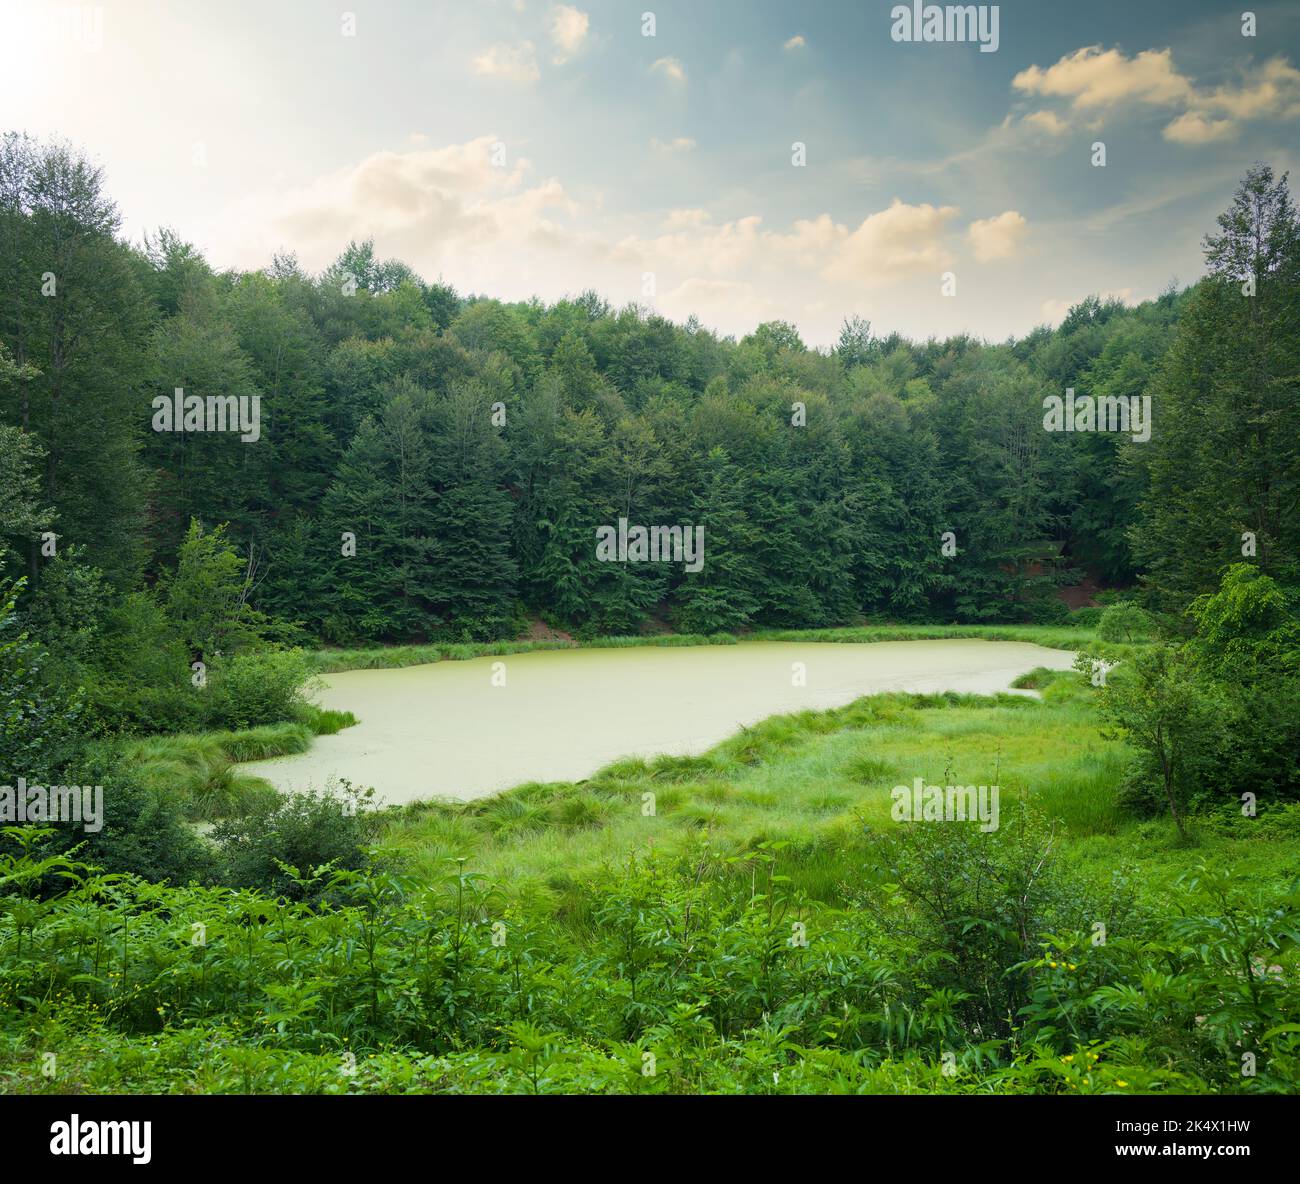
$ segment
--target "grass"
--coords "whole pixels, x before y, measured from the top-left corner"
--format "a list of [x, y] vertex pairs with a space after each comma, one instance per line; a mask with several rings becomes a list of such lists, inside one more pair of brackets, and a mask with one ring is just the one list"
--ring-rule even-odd
[[210, 821], [244, 814], [275, 797], [276, 789], [265, 779], [237, 771], [237, 764], [307, 751], [315, 734], [332, 734], [358, 721], [350, 712], [326, 711], [312, 706], [304, 714], [303, 721], [272, 724], [244, 730], [156, 736], [121, 742], [117, 749], [143, 787], [180, 798], [189, 821]]
[[1015, 801], [1028, 801], [1061, 820], [1071, 837], [1114, 836], [1131, 824], [1118, 811], [1115, 792], [1127, 757], [1122, 746], [1100, 736], [1088, 686], [1073, 672], [1042, 672], [1045, 697], [887, 694], [862, 698], [843, 708], [774, 717], [742, 731], [700, 756], [621, 760], [581, 782], [533, 783], [472, 803], [418, 803], [394, 809], [382, 845], [402, 851], [418, 874], [431, 880], [446, 871], [446, 861], [465, 856], [476, 871], [525, 896], [549, 892], [562, 910], [568, 888], [648, 847], [670, 853], [687, 850], [704, 836], [717, 851], [739, 853], [768, 838], [788, 842], [800, 853], [787, 868], [796, 888], [831, 902], [860, 859], [866, 829], [891, 825], [891, 789], [920, 776], [929, 784], [999, 784], [1004, 814]]
[[[1228, 807], [1196, 819], [1192, 842], [1181, 842], [1170, 823], [1124, 816], [1117, 803], [1128, 752], [1100, 733], [1093, 688], [1081, 672], [1036, 670], [1020, 680], [1037, 695], [878, 694], [832, 710], [771, 717], [699, 755], [618, 760], [583, 782], [531, 783], [469, 804], [427, 803], [385, 810], [380, 845], [406, 865], [354, 886], [352, 913], [278, 905], [274, 925], [248, 925], [247, 901], [196, 887], [121, 908], [121, 925], [103, 940], [123, 965], [121, 984], [85, 972], [62, 915], [11, 937], [34, 985], [10, 988], [25, 1008], [0, 1034], [0, 1077], [31, 1093], [56, 1089], [36, 1068], [41, 1050], [57, 1048], [62, 1092], [538, 1092], [539, 1055], [545, 1089], [577, 1093], [642, 1091], [641, 1049], [663, 1046], [664, 1092], [946, 1092], [938, 1051], [957, 1045], [960, 1093], [1060, 1092], [1089, 1088], [1168, 1092], [1248, 1089], [1235, 1070], [1239, 1036], [1199, 1021], [1243, 992], [1229, 941], [1243, 917], [1281, 918], [1300, 830], [1300, 806], [1281, 807], [1248, 822]], [[1074, 875], [1057, 881], [1077, 899], [1120, 900], [1114, 940], [1099, 954], [1079, 927], [1065, 931], [1086, 968], [1033, 961], [1032, 982], [1052, 989], [1046, 1025], [1009, 1006], [1006, 1049], [983, 1028], [925, 1019], [950, 1004], [953, 957], [918, 959], [912, 940], [876, 923], [901, 903], [888, 889], [897, 871], [868, 837], [890, 826], [890, 789], [919, 777], [930, 783], [999, 784], [1005, 839], [1017, 836], [1016, 802], [1032, 803], [1060, 824], [1056, 852]], [[220, 762], [310, 744], [313, 727], [298, 724], [134, 744], [134, 757], [163, 776], [209, 768], [209, 796], [221, 794]], [[1295, 1008], [1285, 972], [1265, 981], [1246, 1006], [1278, 1035]], [[1091, 1063], [1069, 1076], [1083, 1039], [1051, 1024], [1100, 983], [1108, 1003], [1072, 1013], [1098, 1026]], [[1261, 888], [1257, 914], [1179, 881], [1206, 863], [1216, 881]], [[177, 951], [174, 915], [223, 918], [204, 952]], [[784, 915], [770, 912], [775, 899], [793, 900], [818, 944], [805, 954], [788, 952]], [[338, 1081], [339, 1043], [365, 1054], [358, 1083]], [[926, 883], [956, 884], [986, 866], [959, 859]], [[1295, 1079], [1277, 1041], [1261, 1064], [1282, 1084]], [[999, 959], [985, 986], [1023, 959], [979, 933]], [[116, 906], [78, 901], [67, 913], [86, 934], [89, 910]], [[507, 918], [509, 944], [487, 943], [487, 924]], [[1148, 931], [1153, 917], [1193, 923], [1193, 930]], [[346, 717], [321, 713], [312, 725], [333, 728]], [[718, 911], [757, 892], [740, 914]], [[1019, 900], [1018, 879], [994, 908]], [[649, 850], [690, 860], [638, 858]], [[763, 884], [764, 860], [781, 874]]]
[[530, 783], [490, 798], [465, 803], [425, 802], [390, 808], [381, 846], [399, 854], [417, 877], [433, 883], [458, 859], [530, 910], [540, 909], [577, 932], [590, 924], [591, 886], [636, 853], [686, 854], [704, 841], [719, 855], [740, 855], [771, 839], [786, 844], [781, 862], [791, 890], [835, 908], [845, 906], [870, 859], [868, 832], [893, 826], [890, 791], [920, 775], [928, 784], [998, 784], [1004, 822], [1019, 802], [1027, 802], [1061, 824], [1063, 859], [1099, 884], [1126, 875], [1143, 896], [1171, 892], [1175, 880], [1208, 859], [1263, 884], [1293, 878], [1295, 845], [1300, 841], [1300, 810], [1280, 812], [1275, 823], [1245, 822], [1233, 812], [1194, 820], [1192, 838], [1185, 843], [1167, 818], [1138, 819], [1122, 810], [1117, 797], [1130, 754], [1121, 742], [1103, 738], [1093, 704], [1095, 691], [1078, 672], [1041, 670], [1028, 677], [1042, 697], [888, 694], [865, 697], [839, 709], [774, 717], [740, 732], [702, 755], [620, 760], [582, 782]]
[[889, 641], [963, 639], [1028, 642], [1059, 649], [1090, 649], [1110, 658], [1135, 647], [1099, 643], [1095, 630], [1080, 627], [1017, 625], [887, 625], [805, 630], [760, 630], [745, 634], [655, 634], [608, 637], [577, 641], [559, 639], [502, 641], [481, 643], [408, 645], [312, 651], [311, 658], [320, 674], [359, 669], [397, 668], [492, 656], [576, 648], [628, 648], [644, 646], [665, 647], [738, 644], [745, 641], [775, 641], [849, 643]]
[[657, 634], [625, 637], [602, 637], [580, 642], [561, 639], [519, 640], [473, 643], [405, 645], [312, 651], [310, 656], [319, 673], [335, 673], [349, 670], [398, 668], [483, 657], [578, 648], [628, 648], [640, 646], [667, 647], [736, 644], [738, 639], [730, 634]]

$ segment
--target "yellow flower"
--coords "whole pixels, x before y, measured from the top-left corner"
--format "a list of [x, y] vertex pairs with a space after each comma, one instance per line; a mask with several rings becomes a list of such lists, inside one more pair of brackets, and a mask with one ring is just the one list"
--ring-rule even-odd
[[1053, 961], [1049, 963], [1049, 967], [1053, 968], [1057, 968], [1057, 963]]
[[1063, 1062], [1067, 1063], [1071, 1063], [1074, 1059], [1074, 1055], [1070, 1055], [1062, 1057]]
[[1069, 968], [1072, 972], [1073, 971], [1077, 969], [1077, 965], [1075, 964], [1069, 964]]
[[1125, 1088], [1128, 1083], [1122, 1080], [1117, 1080], [1116, 1085], [1120, 1088]]

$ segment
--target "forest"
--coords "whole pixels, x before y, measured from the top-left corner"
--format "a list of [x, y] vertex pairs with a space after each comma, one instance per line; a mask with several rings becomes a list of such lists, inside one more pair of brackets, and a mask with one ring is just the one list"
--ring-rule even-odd
[[[738, 340], [586, 291], [549, 305], [464, 293], [354, 240], [318, 275], [283, 253], [251, 273], [216, 269], [173, 228], [128, 243], [99, 169], [78, 148], [11, 133], [0, 140], [0, 783], [101, 785], [104, 827], [0, 826], [0, 1090], [171, 1092], [1294, 1092], [1300, 1085], [1296, 854], [1300, 837], [1300, 225], [1285, 175], [1252, 165], [1204, 238], [1205, 275], [1135, 305], [1092, 296], [1020, 338], [911, 341], [849, 315], [833, 348], [810, 348], [790, 323], [766, 322]], [[366, 786], [282, 797], [238, 765], [297, 750], [356, 721], [313, 700], [320, 672], [557, 647], [721, 643], [796, 635], [826, 642], [950, 636], [1023, 639], [1078, 652], [1077, 671], [1029, 675], [1026, 696], [888, 695], [765, 722], [699, 757], [622, 761], [577, 784], [531, 784], [480, 802], [381, 807]], [[941, 753], [993, 759], [1009, 794], [995, 835], [886, 826], [878, 792]], [[701, 532], [700, 563], [608, 562], [599, 545], [631, 523]], [[646, 849], [637, 804], [652, 790], [663, 804], [662, 835]], [[1063, 409], [1087, 401], [1105, 411], [1064, 431]], [[45, 1049], [58, 1049], [62, 1076], [41, 1075]], [[789, 944], [795, 919], [817, 940]]]

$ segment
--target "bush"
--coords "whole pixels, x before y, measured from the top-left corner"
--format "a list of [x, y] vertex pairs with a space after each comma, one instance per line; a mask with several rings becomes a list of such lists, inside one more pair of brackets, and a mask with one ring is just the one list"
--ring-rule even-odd
[[[88, 833], [80, 822], [49, 824], [50, 834], [41, 847], [44, 855], [65, 854], [108, 873], [133, 874], [155, 883], [185, 884], [207, 878], [213, 866], [210, 849], [184, 821], [181, 799], [169, 792], [142, 787], [126, 765], [105, 752], [94, 753], [60, 777], [60, 783], [102, 786], [103, 817], [101, 830]], [[0, 855], [15, 853], [17, 841], [0, 835]], [[48, 894], [63, 890], [62, 882], [52, 879], [42, 886]]]
[[1097, 628], [1105, 610], [1100, 606], [1086, 606], [1073, 611], [1070, 615], [1069, 624], [1076, 627], [1088, 629]]
[[148, 592], [135, 592], [122, 597], [105, 614], [105, 631], [100, 642], [96, 666], [86, 687], [97, 716], [109, 729], [149, 733], [194, 730], [202, 725], [203, 701], [191, 681], [190, 655], [174, 632], [163, 611]]
[[375, 835], [378, 815], [369, 809], [374, 790], [358, 790], [344, 780], [338, 789], [285, 795], [243, 817], [218, 823], [211, 834], [219, 846], [218, 879], [230, 887], [259, 889], [273, 896], [298, 900], [317, 894], [322, 886], [307, 887], [290, 869], [294, 869], [304, 877], [329, 863], [336, 870], [358, 870], [368, 863], [367, 847]]
[[303, 650], [267, 650], [241, 651], [232, 658], [216, 658], [209, 669], [206, 704], [208, 725], [212, 727], [239, 730], [261, 725], [295, 720], [303, 716], [308, 706], [304, 693], [314, 674], [311, 661]]
[[1148, 639], [1155, 634], [1155, 621], [1147, 611], [1130, 602], [1111, 605], [1102, 612], [1097, 627], [1099, 638], [1104, 641], [1131, 643]]
[[1097, 900], [1063, 869], [1055, 853], [1060, 841], [1053, 828], [1025, 807], [1014, 816], [1004, 816], [1000, 829], [987, 834], [970, 825], [905, 825], [868, 837], [878, 857], [882, 885], [869, 892], [865, 904], [881, 918], [898, 963], [913, 966], [934, 989], [952, 991], [957, 1014], [966, 1030], [985, 1038], [1010, 1035], [1019, 1009], [1027, 1003], [1030, 982], [1021, 965], [1037, 953], [1043, 933], [1085, 928], [1096, 919], [1107, 921], [1126, 902]]
[[0, 781], [8, 785], [20, 775], [33, 782], [49, 779], [78, 755], [81, 745], [78, 733], [82, 714], [81, 695], [70, 695], [48, 685], [41, 671], [47, 655], [17, 624], [15, 601], [24, 581], [12, 585], [0, 584]]

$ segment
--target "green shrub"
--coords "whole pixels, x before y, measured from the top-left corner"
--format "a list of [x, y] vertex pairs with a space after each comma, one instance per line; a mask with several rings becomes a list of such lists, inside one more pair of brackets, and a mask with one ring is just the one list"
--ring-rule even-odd
[[290, 721], [300, 717], [306, 706], [305, 693], [314, 673], [310, 659], [302, 650], [264, 650], [243, 650], [231, 658], [216, 658], [209, 669], [205, 703], [208, 726], [231, 729], [243, 729], [259, 725]]
[[1098, 636], [1104, 641], [1131, 643], [1148, 639], [1155, 634], [1155, 622], [1151, 615], [1139, 606], [1130, 602], [1125, 602], [1112, 605], [1103, 611], [1097, 625]]
[[305, 876], [329, 863], [336, 870], [355, 870], [367, 865], [367, 846], [376, 833], [377, 815], [369, 808], [374, 790], [358, 790], [345, 780], [337, 788], [280, 796], [243, 817], [219, 822], [211, 833], [219, 848], [217, 876], [221, 882], [233, 887], [259, 889], [274, 897], [301, 899], [319, 892], [320, 885], [307, 888], [289, 868]]
[[[102, 787], [103, 820], [101, 830], [88, 832], [77, 822], [50, 824], [50, 834], [42, 846], [47, 855], [66, 854], [107, 873], [134, 874], [152, 882], [181, 884], [204, 879], [212, 869], [211, 851], [185, 822], [182, 798], [140, 782], [129, 765], [107, 751], [95, 750], [65, 774], [60, 783]], [[0, 854], [13, 852], [16, 842], [0, 835]], [[51, 892], [63, 889], [59, 882], [51, 879], [44, 888]]]

